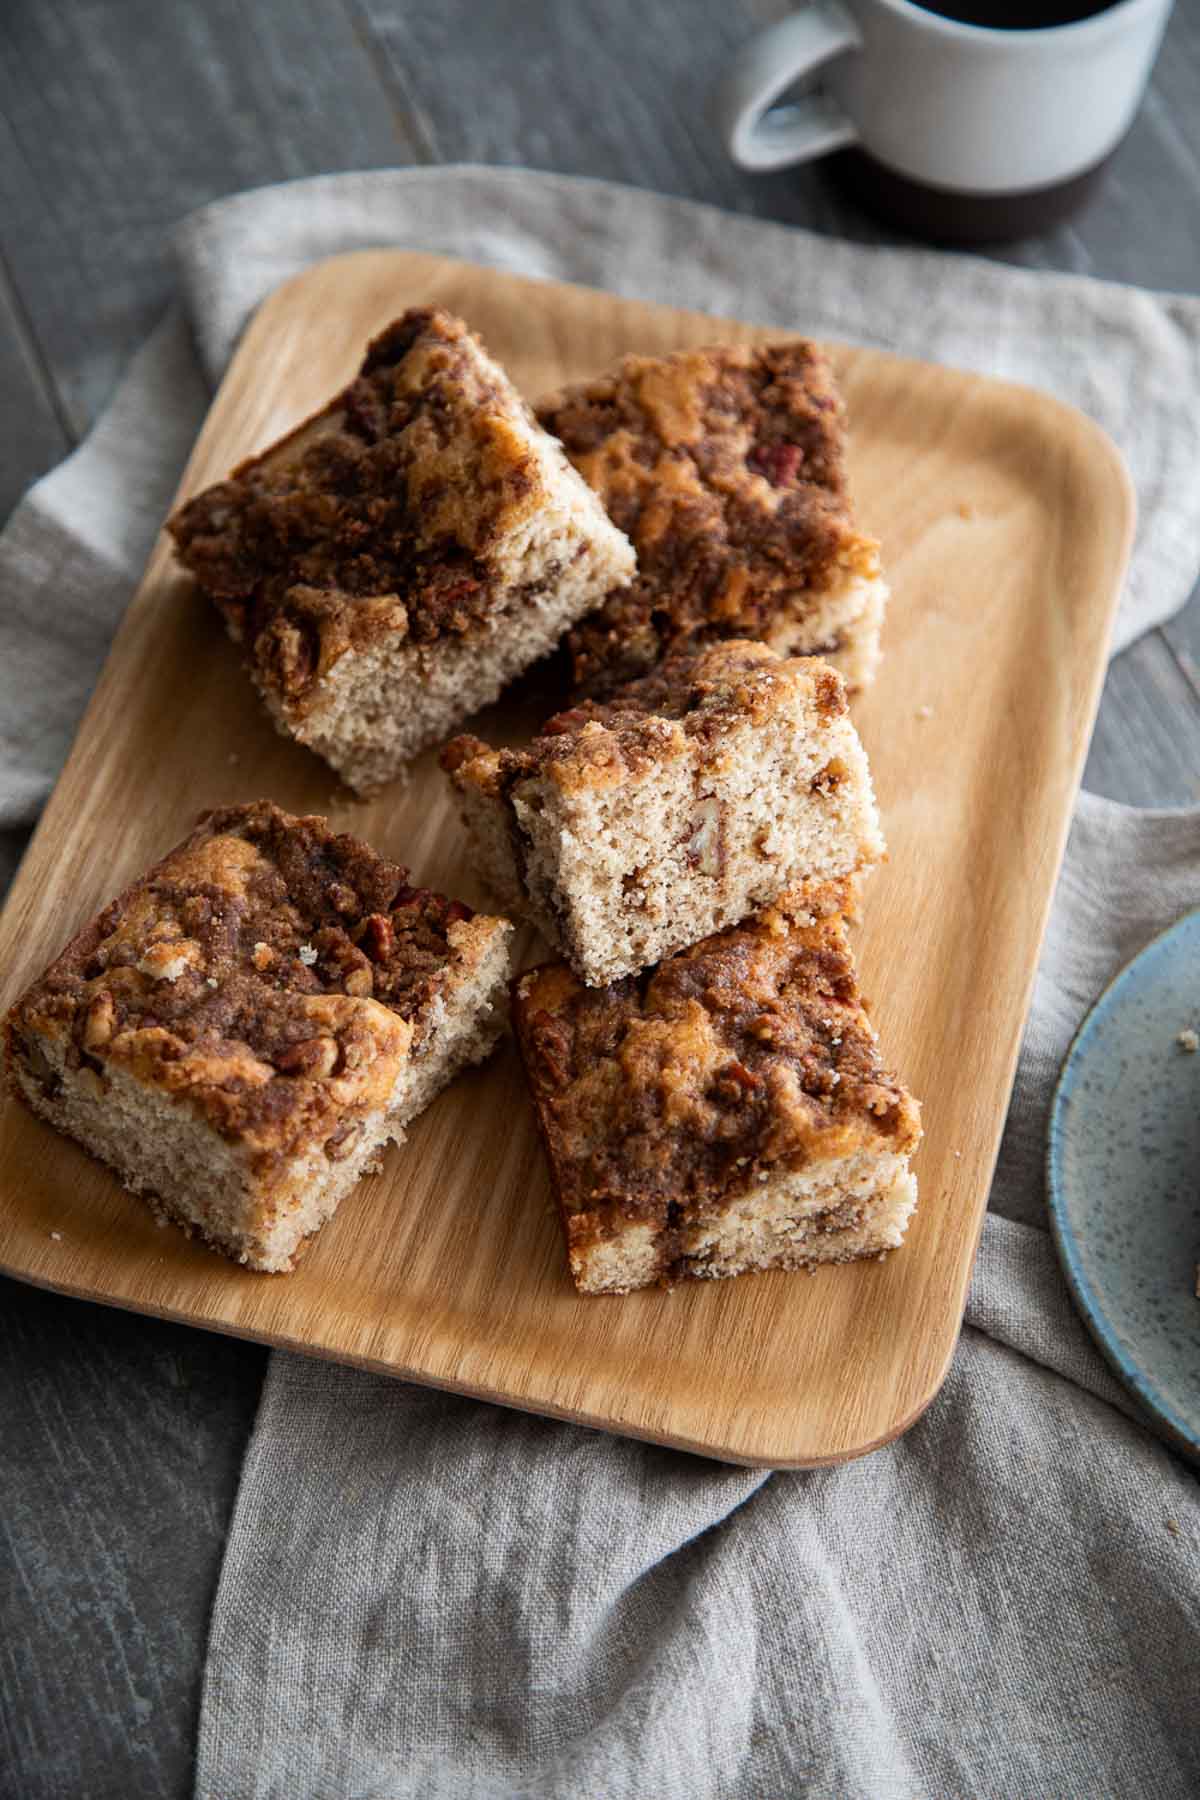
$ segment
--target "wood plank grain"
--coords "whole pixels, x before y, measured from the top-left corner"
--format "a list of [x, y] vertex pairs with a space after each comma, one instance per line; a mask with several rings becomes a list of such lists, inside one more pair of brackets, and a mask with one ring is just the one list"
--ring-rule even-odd
[[181, 215], [224, 192], [338, 168], [423, 159], [423, 147], [379, 81], [364, 46], [343, 11], [314, 0], [248, 7], [235, 0], [166, 7], [157, 0], [125, 0], [116, 5], [0, 7], [0, 245], [69, 417], [78, 431], [95, 415], [120, 370], [164, 308], [172, 283], [169, 229]]
[[0, 1520], [0, 1793], [26, 1800], [176, 1796], [190, 1791], [190, 1769], [208, 1613], [222, 1557], [229, 1507], [256, 1408], [264, 1351], [153, 1320], [68, 1303], [59, 1296], [6, 1282], [0, 1313], [0, 1441], [4, 1442]]
[[[779, 1275], [634, 1295], [619, 1303], [580, 1301], [565, 1276], [545, 1169], [512, 1048], [444, 1094], [378, 1176], [364, 1183], [287, 1280], [264, 1280], [155, 1225], [104, 1171], [9, 1102], [0, 1115], [0, 1266], [37, 1282], [736, 1460], [799, 1467], [856, 1455], [902, 1430], [937, 1391], [955, 1341], [1043, 927], [1103, 669], [1107, 632], [1133, 524], [1127, 478], [1108, 440], [1086, 419], [1045, 396], [871, 351], [836, 351], [855, 426], [851, 468], [865, 522], [883, 536], [895, 596], [883, 676], [858, 709], [889, 831], [892, 861], [871, 882], [858, 953], [888, 1054], [928, 1104], [919, 1169], [924, 1201], [903, 1254], [803, 1281]], [[478, 897], [445, 782], [428, 756], [403, 786], [368, 804], [345, 804], [324, 767], [270, 730], [210, 616], [160, 545], [4, 914], [0, 965], [11, 993], [96, 905], [185, 831], [197, 807], [265, 792], [296, 811], [326, 810], [440, 887]], [[189, 492], [292, 425], [349, 376], [364, 342], [405, 301], [440, 299], [471, 319], [529, 394], [611, 364], [621, 352], [767, 335], [742, 325], [398, 252], [366, 252], [324, 263], [279, 291], [254, 319], [185, 477]], [[206, 753], [212, 741], [231, 747], [233, 767]]]
[[[1200, 587], [1198, 587], [1187, 606], [1163, 627], [1163, 635], [1177, 661], [1181, 671], [1200, 708]], [[1200, 771], [1200, 749], [1194, 747], [1191, 756], [1192, 766]]]
[[1089, 790], [1132, 805], [1152, 808], [1200, 804], [1200, 701], [1166, 635], [1154, 630], [1111, 663], [1084, 774], [1084, 784]]
[[771, 17], [771, 9], [742, 0], [691, 0], [685, 18], [677, 6], [609, 0], [602, 6], [564, 5], [557, 0], [496, 0], [482, 9], [462, 0], [445, 6], [396, 5], [393, 0], [355, 0], [362, 16], [395, 76], [425, 119], [439, 160], [513, 164], [617, 180], [879, 242], [888, 235], [868, 219], [853, 216], [817, 168], [790, 171], [781, 176], [749, 177], [729, 163], [710, 120], [710, 97], [717, 77], [739, 45]]

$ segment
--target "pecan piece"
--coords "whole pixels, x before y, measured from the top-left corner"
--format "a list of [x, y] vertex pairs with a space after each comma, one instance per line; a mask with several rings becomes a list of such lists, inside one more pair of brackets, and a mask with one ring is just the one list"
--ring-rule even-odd
[[370, 964], [364, 959], [361, 966], [352, 967], [345, 975], [343, 982], [344, 991], [348, 996], [364, 998], [373, 994], [374, 980]]
[[557, 736], [574, 734], [582, 730], [584, 726], [592, 720], [594, 713], [587, 705], [567, 709], [555, 715], [541, 727], [541, 736]]
[[532, 1041], [544, 1068], [545, 1075], [553, 1086], [563, 1088], [569, 1083], [570, 1039], [568, 1031], [558, 1018], [545, 1009], [540, 1009], [531, 1018], [529, 1027]]
[[282, 1074], [322, 1080], [332, 1075], [339, 1059], [339, 1046], [332, 1037], [320, 1036], [288, 1046], [274, 1058], [275, 1068]]
[[412, 907], [418, 907], [436, 898], [432, 890], [415, 887], [405, 884], [398, 888], [394, 896], [392, 904], [394, 910]]
[[[346, 994], [353, 997], [366, 997], [372, 993], [374, 985], [372, 967], [367, 957], [340, 927], [326, 927], [315, 936], [314, 945], [316, 954], [313, 960], [319, 963], [321, 977], [328, 983], [340, 985]], [[300, 954], [304, 958], [304, 946]]]
[[393, 913], [410, 908], [419, 909], [423, 912], [432, 911], [440, 917], [443, 926], [462, 920], [467, 920], [474, 916], [472, 909], [457, 901], [445, 901], [434, 891], [405, 885], [398, 889], [392, 901]]
[[724, 859], [723, 822], [721, 804], [715, 796], [699, 801], [693, 812], [691, 827], [685, 850], [686, 859], [691, 867], [708, 876], [718, 876], [721, 872]]
[[93, 999], [86, 1015], [83, 1030], [83, 1047], [90, 1052], [103, 1047], [112, 1039], [115, 1025], [115, 1004], [110, 992], [102, 992]]
[[391, 956], [394, 949], [395, 935], [391, 919], [386, 914], [372, 913], [366, 920], [358, 940], [360, 948], [376, 963], [384, 962]]
[[361, 1122], [347, 1120], [324, 1143], [324, 1151], [328, 1160], [335, 1162], [343, 1160], [354, 1152], [362, 1135], [363, 1127]]
[[298, 701], [305, 697], [316, 681], [321, 651], [319, 630], [314, 623], [281, 615], [272, 620], [259, 634], [254, 646], [255, 661], [267, 682], [289, 700]]

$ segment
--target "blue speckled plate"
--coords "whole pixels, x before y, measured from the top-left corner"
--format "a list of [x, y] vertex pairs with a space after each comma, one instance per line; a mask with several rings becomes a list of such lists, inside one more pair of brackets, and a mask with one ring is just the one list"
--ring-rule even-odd
[[1173, 1446], [1200, 1462], [1200, 1299], [1195, 1298], [1196, 1266], [1200, 1259], [1200, 1053], [1189, 1053], [1177, 1042], [1180, 1031], [1200, 1028], [1200, 912], [1196, 910], [1148, 945], [1118, 976], [1090, 1012], [1071, 1046], [1054, 1096], [1049, 1127], [1047, 1170], [1051, 1222], [1065, 1274], [1086, 1323], [1111, 1366]]

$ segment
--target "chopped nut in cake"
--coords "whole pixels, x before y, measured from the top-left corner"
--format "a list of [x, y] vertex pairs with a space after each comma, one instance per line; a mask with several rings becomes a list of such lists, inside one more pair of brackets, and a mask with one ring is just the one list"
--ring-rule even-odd
[[603, 985], [655, 962], [768, 903], [797, 881], [852, 877], [879, 859], [883, 844], [865, 753], [849, 716], [842, 678], [819, 659], [781, 659], [763, 644], [735, 641], [669, 657], [653, 673], [622, 688], [607, 704], [591, 700], [551, 720], [528, 749], [493, 751], [476, 738], [453, 739], [443, 753], [483, 875], [506, 909], [524, 912], [588, 985]]
[[160, 1211], [252, 1268], [284, 1271], [380, 1152], [460, 1069], [487, 1056], [502, 1030], [510, 925], [408, 884], [408, 872], [315, 817], [294, 818], [266, 801], [203, 815], [192, 835], [88, 924], [7, 1015], [6, 1030], [9, 1085], [31, 1109], [104, 1161]]
[[557, 1196], [572, 1277], [583, 1294], [621, 1293], [655, 1283], [802, 1267], [878, 1255], [900, 1244], [917, 1200], [909, 1159], [920, 1138], [919, 1107], [904, 1087], [882, 1068], [874, 1034], [859, 996], [836, 887], [793, 890], [779, 905], [672, 958], [649, 974], [600, 989], [585, 989], [564, 964], [545, 965], [517, 978], [513, 1016]]
[[638, 553], [638, 574], [612, 589], [604, 604], [570, 633], [576, 680], [584, 692], [599, 694], [653, 666], [665, 653], [719, 638], [756, 638], [788, 654], [820, 654], [837, 664], [852, 691], [870, 683], [878, 661], [880, 628], [887, 595], [876, 542], [856, 530], [844, 474], [844, 411], [825, 357], [811, 342], [795, 340], [764, 346], [735, 346], [677, 353], [660, 360], [628, 356], [614, 374], [569, 388], [540, 404], [538, 418], [560, 441]]
[[180, 558], [216, 603], [233, 638], [244, 645], [250, 671], [278, 728], [323, 755], [350, 785], [365, 792], [389, 780], [420, 750], [440, 740], [555, 644], [566, 629], [634, 573], [633, 550], [554, 440], [539, 428], [507, 377], [461, 321], [438, 309], [410, 310], [371, 343], [357, 380], [304, 425], [183, 506], [168, 523]]

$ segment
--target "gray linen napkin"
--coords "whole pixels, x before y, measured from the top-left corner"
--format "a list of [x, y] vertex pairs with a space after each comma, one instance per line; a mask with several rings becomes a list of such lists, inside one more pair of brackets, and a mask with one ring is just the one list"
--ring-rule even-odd
[[1073, 828], [962, 1339], [942, 1394], [906, 1437], [858, 1463], [809, 1473], [752, 1473], [284, 1355], [273, 1356], [229, 1542], [210, 1639], [197, 1792], [205, 1800], [555, 1796], [656, 1797], [800, 1795], [860, 1800], [1172, 1800], [1200, 1792], [1200, 1497], [1194, 1477], [1138, 1423], [1070, 1308], [1044, 1226], [1039, 1152], [1049, 1083], [1089, 1002], [1139, 945], [1200, 898], [1200, 812], [1143, 814], [1083, 795]]
[[[279, 1354], [272, 1359], [214, 1610], [196, 1782], [202, 1800], [426, 1796], [968, 1796], [1184, 1796], [1200, 1790], [1200, 1509], [1194, 1477], [1148, 1433], [1094, 1351], [1067, 1300], [1045, 1227], [1040, 1161], [1049, 1088], [1076, 1022], [1113, 972], [1155, 932], [1200, 898], [1200, 812], [1139, 813], [1082, 795], [1049, 932], [962, 1341], [942, 1395], [906, 1438], [856, 1465], [804, 1474], [754, 1474]], [[1143, 519], [1118, 635], [1122, 644], [1183, 603], [1200, 562], [1200, 504], [1190, 469], [1200, 374], [1200, 304], [926, 253], [862, 249], [598, 183], [504, 171], [447, 169], [333, 177], [240, 197], [204, 211], [180, 232], [184, 286], [208, 378], [216, 377], [250, 309], [269, 287], [315, 257], [372, 243], [407, 244], [936, 357], [1047, 387], [1091, 411], [1124, 448], [1139, 488]], [[25, 501], [0, 545], [0, 825], [26, 822], [45, 794], [107, 638], [140, 568], [204, 405], [183, 322], [174, 318], [152, 340], [90, 442]]]

